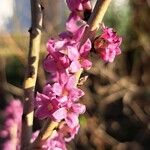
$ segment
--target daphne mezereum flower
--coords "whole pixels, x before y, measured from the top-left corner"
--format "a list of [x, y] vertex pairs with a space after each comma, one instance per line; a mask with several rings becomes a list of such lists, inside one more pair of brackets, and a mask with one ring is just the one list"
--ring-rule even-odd
[[52, 120], [60, 122], [67, 114], [66, 108], [64, 107], [59, 107], [59, 103], [57, 99], [58, 98], [55, 98], [49, 97], [43, 94], [39, 93], [37, 93], [36, 100], [36, 108], [35, 115], [40, 119], [51, 118]]
[[[67, 150], [66, 145], [66, 143], [63, 136], [62, 135], [62, 134], [56, 131], [57, 132], [53, 132], [51, 137], [50, 137], [46, 140], [42, 141], [41, 149], [46, 150]], [[37, 137], [39, 133], [39, 131], [37, 131], [32, 134], [31, 143], [33, 143]]]
[[114, 32], [112, 28], [104, 27], [102, 29], [102, 34], [98, 37], [95, 39], [94, 43], [94, 47], [97, 53], [100, 57], [100, 58], [106, 62], [113, 62], [115, 58], [115, 56], [121, 54], [121, 51], [119, 46], [121, 45], [122, 39], [122, 38], [117, 35], [115, 31]]
[[54, 120], [55, 121], [61, 121], [61, 120], [66, 118], [68, 113], [67, 112], [70, 107], [70, 105], [68, 109], [68, 104], [71, 103], [71, 104], [76, 101], [82, 96], [84, 95], [84, 92], [76, 87], [75, 85], [76, 81], [74, 76], [71, 76], [70, 78], [69, 76], [67, 82], [64, 82], [62, 85], [58, 83], [55, 83], [51, 86], [50, 84], [46, 85], [43, 91], [43, 93], [37, 93], [35, 105], [36, 109], [36, 116], [41, 119], [47, 118], [48, 117]]
[[87, 10], [91, 10], [91, 4], [89, 0], [66, 0], [67, 4], [69, 8], [72, 12], [78, 12], [83, 11], [87, 9]]
[[65, 123], [63, 123], [59, 128], [59, 135], [60, 133], [63, 137], [65, 141], [66, 142], [70, 142], [73, 138], [74, 140], [75, 135], [78, 133], [80, 126], [79, 124], [76, 126], [72, 128], [71, 128]]
[[78, 72], [81, 68], [85, 69], [89, 69], [90, 68], [92, 64], [88, 59], [88, 55], [90, 51], [91, 47], [91, 43], [89, 39], [81, 46], [80, 50], [79, 51], [80, 44], [80, 40], [85, 29], [85, 26], [82, 26], [74, 33], [69, 32], [69, 31], [64, 32], [58, 36], [60, 37], [56, 39], [51, 39], [48, 41], [47, 48], [49, 54], [47, 56], [44, 61], [44, 67], [46, 71], [52, 74], [54, 74], [55, 78], [55, 81], [60, 82], [66, 80], [66, 78], [67, 74], [72, 73]]

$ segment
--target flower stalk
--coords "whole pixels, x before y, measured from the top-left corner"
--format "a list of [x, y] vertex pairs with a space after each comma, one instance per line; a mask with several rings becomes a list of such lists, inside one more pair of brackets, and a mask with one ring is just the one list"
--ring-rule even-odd
[[[92, 39], [95, 35], [95, 32], [98, 28], [100, 23], [101, 23], [105, 13], [111, 1], [112, 0], [97, 0], [97, 2], [94, 9], [92, 14], [88, 21], [88, 24], [89, 26], [84, 33], [82, 38], [81, 39], [80, 47], [85, 43], [88, 38]], [[51, 122], [51, 124], [49, 124], [50, 120], [48, 118], [44, 126], [41, 130], [38, 136], [34, 142], [33, 145], [35, 148], [38, 147], [40, 142], [42, 142], [42, 140], [48, 139], [51, 135], [55, 128], [56, 129], [59, 125], [59, 123], [54, 121]], [[79, 79], [82, 72], [81, 69], [80, 71], [76, 73], [76, 77], [77, 79], [76, 86]]]
[[97, 0], [97, 3], [96, 1], [95, 7], [87, 23], [88, 23], [89, 27], [87, 28], [86, 29], [86, 30], [83, 36], [81, 43], [81, 45], [83, 45], [87, 39], [87, 38], [92, 39], [95, 35], [95, 34], [99, 27], [102, 22], [104, 16], [110, 4], [111, 0]]

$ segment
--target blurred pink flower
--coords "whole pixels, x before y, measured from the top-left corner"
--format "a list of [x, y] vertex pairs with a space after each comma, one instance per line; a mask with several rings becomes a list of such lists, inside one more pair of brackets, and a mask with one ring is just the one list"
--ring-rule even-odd
[[3, 117], [4, 115], [5, 117], [4, 123], [0, 132], [0, 136], [5, 142], [4, 141], [2, 148], [3, 146], [3, 150], [7, 150], [10, 149], [15, 150], [19, 150], [20, 148], [20, 140], [19, 142], [21, 131], [21, 123], [23, 110], [22, 105], [20, 101], [21, 100], [11, 100], [7, 107], [6, 108], [3, 113]]
[[[41, 148], [43, 150], [67, 150], [66, 145], [66, 144], [62, 135], [63, 134], [59, 134], [59, 132], [53, 132], [53, 133], [50, 138], [49, 138], [45, 141], [40, 142], [42, 143]], [[32, 136], [31, 142], [32, 144], [37, 137], [39, 133], [39, 131], [37, 131], [33, 133]]]

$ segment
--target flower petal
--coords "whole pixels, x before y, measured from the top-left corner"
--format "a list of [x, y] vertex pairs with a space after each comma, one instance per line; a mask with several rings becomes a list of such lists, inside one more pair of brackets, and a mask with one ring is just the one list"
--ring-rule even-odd
[[70, 65], [69, 70], [71, 73], [75, 73], [79, 71], [81, 69], [81, 65], [78, 60], [76, 61], [72, 61], [72, 63]]
[[84, 113], [86, 109], [85, 105], [78, 103], [74, 104], [73, 103], [72, 108], [73, 112], [79, 115], [79, 114], [83, 114]]
[[63, 107], [58, 109], [52, 114], [53, 119], [58, 122], [62, 121], [61, 120], [66, 118], [67, 114], [67, 112], [66, 108]]
[[79, 124], [78, 115], [74, 113], [68, 113], [66, 118], [65, 119], [65, 120], [67, 124], [70, 128], [73, 128]]

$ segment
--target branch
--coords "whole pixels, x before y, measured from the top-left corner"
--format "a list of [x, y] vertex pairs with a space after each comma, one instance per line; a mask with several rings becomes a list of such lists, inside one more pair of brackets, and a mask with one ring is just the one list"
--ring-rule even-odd
[[31, 6], [31, 16], [32, 20], [31, 27], [29, 30], [30, 34], [30, 41], [28, 59], [28, 64], [27, 66], [25, 79], [24, 86], [24, 92], [25, 96], [24, 101], [24, 110], [22, 118], [22, 126], [21, 145], [21, 149], [28, 149], [26, 148], [29, 144], [32, 133], [33, 118], [34, 110], [33, 103], [34, 97], [34, 93], [37, 76], [38, 65], [39, 59], [39, 55], [41, 39], [41, 35], [42, 21], [43, 15], [42, 10], [43, 8], [41, 4], [40, 0], [30, 0]]
[[[111, 0], [97, 0], [97, 2], [95, 6], [94, 10], [88, 22], [89, 26], [85, 32], [81, 40], [81, 46], [83, 45], [85, 41], [89, 38], [91, 39], [94, 36], [95, 32], [98, 28], [100, 23], [101, 23], [105, 13], [109, 5]], [[48, 124], [49, 120], [48, 118], [45, 124], [46, 126], [47, 124], [47, 127], [45, 126], [42, 128], [39, 135], [33, 144], [36, 148], [37, 145], [35, 144], [38, 143], [50, 137], [54, 129], [54, 128], [58, 127], [59, 124], [56, 122], [52, 121], [51, 124]], [[82, 72], [83, 71], [80, 71], [76, 74], [77, 80], [78, 81]], [[46, 132], [48, 131], [49, 133]], [[91, 33], [92, 31], [92, 35]], [[51, 130], [48, 130], [49, 129]]]
[[95, 3], [95, 7], [87, 23], [88, 23], [89, 27], [86, 30], [81, 41], [81, 45], [83, 45], [89, 37], [91, 40], [95, 35], [95, 34], [99, 27], [102, 22], [102, 20], [106, 12], [111, 1], [112, 0], [97, 0], [96, 5]]

